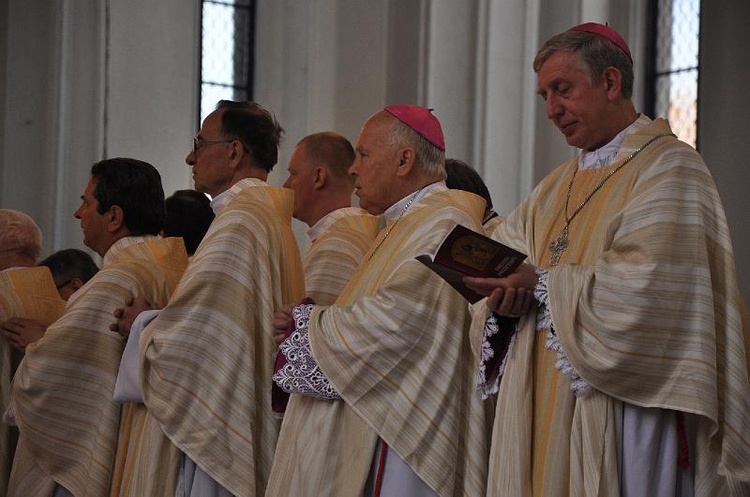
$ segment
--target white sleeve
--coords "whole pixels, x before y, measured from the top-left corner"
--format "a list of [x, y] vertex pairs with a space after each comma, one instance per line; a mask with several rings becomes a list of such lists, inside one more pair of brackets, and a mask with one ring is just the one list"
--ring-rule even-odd
[[121, 403], [130, 402], [135, 402], [139, 403], [143, 402], [140, 384], [140, 373], [139, 344], [142, 331], [151, 321], [157, 317], [161, 310], [156, 309], [142, 312], [135, 319], [132, 325], [122, 357], [116, 382], [113, 395], [113, 399], [117, 402]]

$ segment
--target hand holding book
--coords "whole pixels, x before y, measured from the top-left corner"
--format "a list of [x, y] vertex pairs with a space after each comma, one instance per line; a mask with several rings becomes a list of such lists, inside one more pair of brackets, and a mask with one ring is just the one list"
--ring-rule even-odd
[[473, 304], [490, 293], [481, 292], [482, 285], [471, 289], [464, 281], [465, 277], [497, 279], [505, 277], [514, 272], [526, 257], [524, 254], [498, 242], [482, 234], [460, 225], [456, 225], [446, 236], [433, 254], [422, 254], [417, 259], [443, 278], [465, 298]]
[[498, 315], [513, 318], [526, 314], [534, 302], [534, 291], [538, 278], [534, 266], [523, 262], [512, 274], [502, 278], [482, 278], [464, 277], [463, 281], [466, 286], [480, 295], [488, 296], [487, 306]]

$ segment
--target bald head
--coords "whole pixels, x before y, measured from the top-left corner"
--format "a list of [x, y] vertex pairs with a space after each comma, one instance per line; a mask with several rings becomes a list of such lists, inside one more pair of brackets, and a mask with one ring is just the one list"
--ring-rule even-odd
[[300, 140], [297, 147], [303, 150], [309, 164], [320, 164], [327, 168], [333, 186], [339, 189], [345, 189], [350, 195], [353, 190], [353, 179], [349, 175], [348, 171], [355, 158], [355, 153], [352, 144], [342, 135], [335, 132], [327, 131], [310, 135]]
[[343, 135], [330, 131], [310, 135], [302, 139], [294, 148], [288, 166], [289, 176], [283, 186], [295, 191], [294, 217], [312, 226], [323, 217], [334, 210], [351, 205], [351, 196], [354, 189], [353, 180], [347, 173], [355, 157], [353, 146]]
[[8, 209], [0, 209], [0, 271], [12, 267], [30, 267], [35, 265], [41, 251], [42, 236], [41, 231], [32, 218], [21, 212]]

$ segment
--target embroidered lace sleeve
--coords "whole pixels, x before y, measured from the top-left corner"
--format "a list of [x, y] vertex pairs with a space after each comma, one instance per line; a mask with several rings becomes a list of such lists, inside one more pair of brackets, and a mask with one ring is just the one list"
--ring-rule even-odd
[[564, 374], [570, 380], [572, 393], [577, 397], [585, 396], [591, 389], [590, 385], [583, 380], [577, 371], [569, 361], [566, 355], [555, 329], [551, 313], [549, 307], [548, 280], [549, 270], [537, 269], [538, 282], [534, 291], [534, 297], [539, 302], [539, 306], [537, 316], [537, 331], [542, 331], [546, 330], [547, 334], [545, 345], [546, 348], [555, 352], [557, 356], [556, 368]]
[[339, 399], [340, 396], [313, 358], [310, 346], [308, 333], [310, 316], [313, 305], [309, 304], [303, 304], [294, 308], [292, 314], [295, 328], [288, 338], [282, 342], [279, 348], [279, 352], [286, 359], [286, 363], [273, 376], [273, 380], [283, 391], [293, 394], [301, 394], [323, 399]]
[[538, 279], [537, 285], [534, 290], [534, 296], [539, 305], [537, 313], [537, 330], [541, 329], [550, 330], [554, 335], [554, 329], [548, 303], [548, 286], [547, 284], [549, 271], [547, 270], [537, 268], [536, 272]]
[[518, 319], [514, 319], [502, 317], [492, 312], [488, 317], [485, 323], [481, 352], [482, 356], [477, 375], [477, 392], [483, 400], [498, 392], [500, 380], [503, 374], [508, 353], [514, 340]]

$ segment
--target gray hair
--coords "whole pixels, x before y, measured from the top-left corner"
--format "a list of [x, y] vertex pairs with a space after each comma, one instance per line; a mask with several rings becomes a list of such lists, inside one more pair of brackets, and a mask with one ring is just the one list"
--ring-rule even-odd
[[29, 256], [36, 260], [39, 256], [41, 251], [42, 237], [41, 230], [31, 217], [22, 212], [9, 209], [0, 209], [0, 251], [5, 252], [13, 252]]
[[423, 171], [428, 173], [445, 175], [445, 152], [439, 149], [416, 132], [407, 125], [396, 119], [389, 132], [388, 142], [391, 147], [404, 146], [410, 146], [415, 150], [417, 163]]
[[627, 99], [632, 98], [634, 80], [633, 61], [617, 45], [599, 35], [582, 31], [566, 31], [549, 39], [538, 51], [533, 63], [533, 70], [538, 73], [541, 67], [547, 59], [555, 53], [561, 51], [575, 53], [581, 62], [584, 69], [594, 83], [600, 83], [604, 72], [608, 67], [614, 67], [622, 73], [622, 96]]

